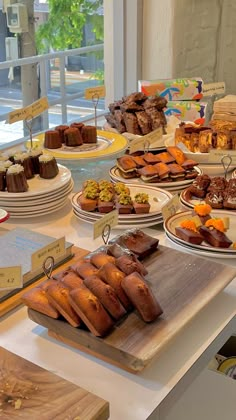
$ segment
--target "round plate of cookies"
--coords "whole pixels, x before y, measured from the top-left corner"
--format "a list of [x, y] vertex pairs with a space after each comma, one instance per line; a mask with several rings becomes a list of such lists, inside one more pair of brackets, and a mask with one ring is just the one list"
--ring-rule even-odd
[[194, 181], [191, 186], [190, 186], [180, 193], [180, 202], [187, 208], [194, 208], [195, 205], [199, 203], [205, 203], [210, 205], [214, 209], [220, 210], [225, 210], [236, 211], [236, 179], [234, 178], [227, 180], [223, 177], [218, 176], [216, 177], [209, 177], [206, 173], [197, 177]]
[[235, 258], [236, 254], [236, 214], [230, 211], [222, 210], [221, 212], [214, 210], [207, 204], [199, 204], [195, 206], [193, 211], [184, 211], [176, 214], [168, 218], [164, 223], [164, 227], [167, 237], [172, 241], [180, 246], [190, 249], [195, 252], [200, 254], [202, 252], [210, 256], [217, 258]]
[[142, 186], [135, 184], [126, 184], [121, 182], [114, 184], [105, 180], [96, 181], [91, 179], [84, 182], [82, 191], [75, 194], [72, 199], [72, 205], [74, 213], [78, 218], [89, 223], [93, 223], [101, 218], [106, 214], [116, 209], [118, 212], [118, 228], [128, 228], [131, 226], [137, 226], [141, 225], [145, 227], [151, 226], [163, 222], [162, 213], [162, 207], [167, 204], [172, 197], [171, 193], [156, 187], [150, 186]]

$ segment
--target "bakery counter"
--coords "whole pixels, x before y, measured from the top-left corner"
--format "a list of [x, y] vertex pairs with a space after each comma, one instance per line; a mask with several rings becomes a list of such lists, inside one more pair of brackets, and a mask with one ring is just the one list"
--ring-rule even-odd
[[[47, 330], [28, 319], [26, 307], [20, 307], [4, 316], [0, 322], [0, 346], [31, 361], [44, 368], [84, 388], [109, 401], [110, 407], [111, 419], [116, 420], [125, 419], [134, 420], [155, 419], [164, 420], [170, 408], [181, 395], [189, 384], [193, 381], [236, 328], [236, 280], [233, 280], [224, 291], [219, 294], [182, 329], [177, 336], [166, 345], [165, 350], [148, 366], [141, 373], [135, 374], [129, 373], [121, 369], [59, 342], [47, 336]], [[46, 217], [18, 220], [10, 219], [2, 225], [0, 229], [12, 229], [17, 225], [35, 230], [58, 238], [65, 235], [67, 240], [80, 247], [93, 251], [103, 243], [101, 237], [93, 241], [92, 227], [76, 219], [72, 212], [70, 202], [63, 209]], [[161, 244], [169, 246], [160, 225], [154, 228], [143, 229], [146, 233], [159, 238]], [[111, 238], [121, 232], [120, 230], [112, 230]]]

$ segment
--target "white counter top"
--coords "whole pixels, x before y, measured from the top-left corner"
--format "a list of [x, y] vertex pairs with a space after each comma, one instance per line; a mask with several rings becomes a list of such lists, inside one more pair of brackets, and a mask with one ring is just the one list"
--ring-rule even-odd
[[[109, 364], [60, 343], [48, 337], [45, 329], [28, 319], [26, 308], [21, 307], [2, 318], [0, 322], [0, 345], [17, 354], [87, 389], [108, 401], [110, 405], [111, 419], [116, 420], [126, 419], [131, 420], [145, 420], [158, 406], [164, 415], [167, 405], [183, 390], [188, 382], [193, 380], [229, 336], [235, 328], [236, 298], [236, 279], [222, 292], [188, 324], [166, 348], [162, 355], [141, 373], [136, 375], [128, 373]], [[93, 241], [91, 225], [79, 221], [73, 214], [69, 203], [63, 209], [46, 217], [18, 220], [9, 219], [3, 226], [8, 229], [18, 226], [29, 228], [58, 238], [65, 235], [67, 240], [82, 248], [93, 250], [102, 244], [101, 237]], [[147, 233], [160, 239], [160, 244], [169, 245], [160, 226], [154, 229], [144, 229]], [[113, 230], [112, 237], [122, 231]], [[236, 265], [231, 259], [224, 262]]]

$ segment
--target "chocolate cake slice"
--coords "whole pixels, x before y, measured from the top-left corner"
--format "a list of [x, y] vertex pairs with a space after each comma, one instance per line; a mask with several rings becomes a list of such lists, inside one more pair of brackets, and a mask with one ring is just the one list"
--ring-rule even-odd
[[214, 247], [224, 248], [228, 248], [231, 246], [232, 242], [225, 234], [225, 233], [218, 230], [214, 228], [209, 228], [205, 226], [200, 226], [199, 231], [202, 236], [206, 242], [207, 242]]
[[192, 244], [199, 245], [202, 243], [203, 239], [203, 238], [199, 232], [196, 232], [192, 230], [180, 227], [176, 227], [175, 230], [177, 236], [181, 239], [187, 242]]

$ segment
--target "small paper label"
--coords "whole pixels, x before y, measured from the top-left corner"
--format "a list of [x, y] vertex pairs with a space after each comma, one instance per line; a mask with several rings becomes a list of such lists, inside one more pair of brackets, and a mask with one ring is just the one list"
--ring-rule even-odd
[[65, 237], [63, 237], [49, 244], [37, 251], [32, 254], [31, 259], [31, 263], [32, 271], [34, 271], [42, 267], [43, 263], [47, 257], [52, 256], [55, 260], [61, 256], [65, 254]]
[[[236, 165], [236, 151], [232, 150], [210, 149], [208, 162], [214, 163], [218, 163], [218, 164], [222, 163], [222, 158], [227, 157], [229, 158], [229, 159], [225, 159], [225, 165], [227, 168], [228, 163], [235, 165]], [[233, 160], [230, 163], [230, 157]]]
[[26, 107], [18, 109], [9, 113], [8, 116], [8, 123], [11, 124], [18, 121], [22, 120], [31, 119], [39, 115], [49, 108], [49, 105], [47, 97], [43, 97], [41, 98], [30, 105]]
[[133, 140], [132, 141], [130, 145], [130, 153], [133, 153], [137, 151], [144, 150], [144, 148], [145, 148], [154, 143], [158, 143], [158, 141], [161, 141], [163, 144], [163, 138], [162, 140], [163, 132], [162, 127], [161, 127], [157, 129], [144, 136], [141, 137]]
[[203, 87], [203, 96], [211, 96], [215, 94], [224, 94], [225, 92], [225, 82], [216, 82], [214, 83], [204, 84]]
[[101, 98], [101, 97], [105, 97], [105, 87], [103, 84], [102, 86], [98, 86], [90, 88], [85, 89], [84, 93], [85, 99], [92, 99], [96, 97]]
[[161, 210], [162, 212], [163, 220], [165, 220], [169, 217], [177, 213], [180, 204], [179, 203], [179, 197], [177, 194], [173, 196], [173, 198], [168, 201], [166, 205], [163, 206]]
[[14, 266], [12, 267], [8, 267], [0, 268], [0, 290], [6, 290], [11, 289], [22, 288], [23, 286], [23, 281], [22, 277], [21, 266]]
[[116, 226], [118, 223], [118, 211], [116, 210], [114, 210], [109, 213], [108, 213], [99, 220], [94, 223], [93, 228], [93, 238], [95, 239], [100, 236], [102, 235], [103, 231], [105, 226], [108, 225], [111, 227]]

